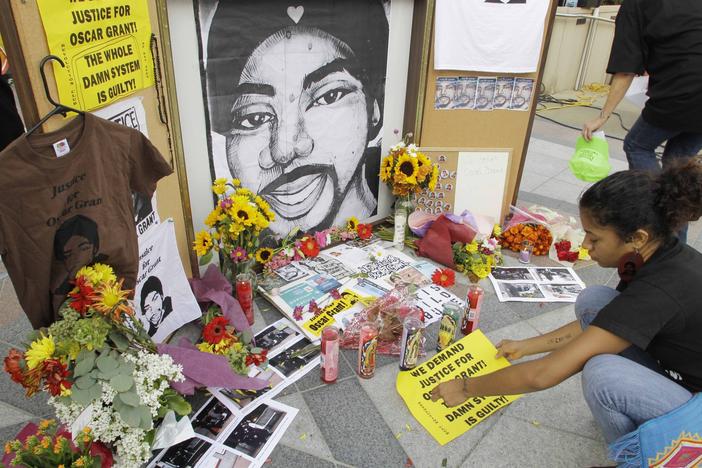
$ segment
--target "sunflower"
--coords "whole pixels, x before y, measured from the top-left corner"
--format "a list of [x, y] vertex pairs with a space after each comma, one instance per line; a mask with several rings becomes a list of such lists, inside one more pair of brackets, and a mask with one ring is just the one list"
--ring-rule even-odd
[[122, 313], [131, 314], [131, 310], [128, 303], [129, 290], [122, 290], [122, 279], [117, 283], [110, 283], [104, 284], [98, 287], [94, 296], [94, 303], [93, 307], [98, 311], [106, 315], [110, 313], [114, 313], [114, 318], [118, 319]]
[[253, 195], [252, 191], [246, 188], [239, 188], [236, 190], [236, 194], [237, 196], [252, 197]]
[[357, 227], [359, 223], [358, 219], [353, 216], [347, 219], [347, 229], [351, 231], [356, 231]]
[[257, 195], [254, 199], [255, 202], [262, 214], [264, 218], [265, 218], [270, 222], [274, 220], [276, 215], [271, 211], [269, 203], [261, 197]]
[[431, 192], [435, 190], [438, 179], [439, 171], [438, 166], [434, 165], [432, 171], [428, 184], [428, 188]]
[[274, 253], [273, 249], [264, 247], [257, 250], [255, 255], [256, 261], [262, 264], [266, 264], [272, 257]]
[[268, 227], [270, 223], [263, 213], [257, 210], [255, 213], [253, 224], [259, 231], [264, 229]]
[[213, 210], [211, 211], [204, 221], [204, 222], [208, 227], [212, 227], [221, 219], [219, 219], [222, 213], [222, 209], [218, 206]]
[[195, 241], [193, 243], [194, 249], [198, 256], [203, 256], [207, 254], [213, 247], [213, 243], [212, 238], [209, 232], [205, 231], [200, 231], [202, 232], [197, 233]]
[[245, 197], [236, 196], [232, 206], [228, 211], [229, 215], [231, 216], [234, 223], [249, 227], [255, 224], [256, 210]]
[[427, 156], [422, 153], [417, 153], [418, 174], [417, 176], [419, 183], [425, 182], [427, 176], [432, 173], [432, 162]]
[[42, 364], [43, 362], [52, 357], [55, 350], [55, 345], [52, 335], [44, 336], [32, 342], [29, 348], [25, 353], [25, 357], [28, 369], [31, 370]]
[[397, 164], [395, 167], [395, 174], [394, 179], [396, 183], [403, 183], [415, 185], [417, 182], [417, 178], [419, 170], [419, 167], [417, 159], [405, 154], [399, 157]]
[[391, 155], [387, 155], [383, 160], [381, 164], [380, 173], [380, 179], [384, 182], [388, 182], [392, 176], [394, 157]]
[[237, 236], [245, 230], [245, 226], [241, 224], [237, 223], [231, 223], [228, 229], [228, 233], [232, 235], [231, 236], [235, 237]]

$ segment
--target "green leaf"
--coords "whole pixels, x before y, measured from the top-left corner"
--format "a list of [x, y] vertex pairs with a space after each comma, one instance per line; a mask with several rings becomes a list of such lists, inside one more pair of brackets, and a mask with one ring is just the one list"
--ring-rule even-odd
[[113, 371], [108, 373], [101, 372], [97, 372], [96, 377], [100, 379], [109, 381], [111, 378], [118, 374], [117, 369]]
[[139, 428], [141, 424], [141, 413], [138, 408], [133, 407], [124, 405], [120, 407], [118, 412], [123, 422], [131, 427], [135, 428]]
[[129, 340], [122, 334], [113, 330], [109, 335], [110, 340], [114, 343], [118, 350], [125, 351], [129, 346]]
[[75, 380], [75, 386], [79, 388], [79, 389], [86, 390], [96, 384], [96, 380], [95, 379], [91, 377], [86, 375], [86, 376], [79, 377], [79, 378]]
[[104, 354], [97, 358], [96, 363], [99, 370], [104, 373], [107, 374], [114, 372], [117, 368], [119, 364], [117, 360], [106, 354]]
[[76, 360], [76, 364], [75, 368], [73, 372], [75, 377], [80, 377], [86, 375], [91, 372], [95, 365], [96, 356], [94, 352], [87, 352], [84, 350], [79, 354]]
[[97, 384], [92, 387], [91, 387], [87, 390], [90, 395], [91, 402], [98, 399], [101, 398], [102, 394], [102, 386], [101, 384]]
[[253, 347], [250, 349], [250, 353], [253, 354], [260, 354], [263, 350], [263, 348], [257, 347]]
[[140, 405], [140, 401], [135, 389], [127, 392], [119, 393], [118, 396], [121, 401], [125, 404], [131, 406], [136, 407]]
[[119, 393], [125, 392], [131, 389], [134, 384], [134, 380], [131, 376], [127, 376], [119, 374], [114, 377], [110, 380], [110, 385], [113, 389]]
[[122, 362], [119, 367], [118, 369], [118, 373], [122, 375], [130, 376], [134, 373], [135, 367], [134, 363], [128, 362]]
[[145, 406], [141, 406], [139, 409], [141, 421], [139, 426], [146, 431], [153, 429], [153, 422], [150, 410]]
[[168, 399], [168, 408], [173, 410], [177, 415], [181, 416], [185, 416], [191, 413], [192, 409], [191, 405], [180, 395], [176, 395]]
[[90, 404], [92, 400], [89, 392], [80, 389], [74, 386], [71, 391], [70, 399], [75, 403], [79, 405], [84, 407]]
[[158, 416], [157, 414], [158, 419], [163, 419], [166, 415], [170, 409], [169, 407], [165, 406], [160, 406], [158, 410]]
[[241, 333], [241, 338], [243, 342], [247, 344], [251, 342], [253, 338], [253, 335], [251, 331], [250, 330], [246, 330]]
[[199, 262], [200, 266], [203, 266], [211, 262], [213, 257], [213, 251], [211, 250], [204, 255], [205, 256], [200, 257]]

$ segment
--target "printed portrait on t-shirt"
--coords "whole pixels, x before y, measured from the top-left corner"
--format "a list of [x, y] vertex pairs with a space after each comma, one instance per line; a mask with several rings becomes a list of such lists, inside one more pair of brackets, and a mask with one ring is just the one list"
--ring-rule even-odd
[[352, 215], [360, 219], [372, 216], [377, 210], [381, 137], [382, 133], [388, 41], [389, 0], [295, 0], [241, 0], [234, 1], [200, 1], [198, 18], [201, 35], [201, 56], [211, 143], [213, 176], [239, 179], [242, 185], [263, 197], [276, 215], [270, 229], [276, 236], [283, 237], [296, 227], [311, 232], [342, 224]]
[[100, 242], [98, 230], [98, 226], [95, 221], [83, 215], [75, 215], [62, 223], [54, 235], [54, 256], [55, 260], [51, 277], [56, 282], [52, 286], [53, 305], [56, 310], [65, 299], [66, 295], [74, 288], [72, 283], [78, 270], [84, 266], [99, 262], [104, 262], [108, 256], [99, 253]]
[[140, 318], [149, 335], [153, 337], [166, 317], [171, 313], [173, 309], [171, 297], [164, 294], [162, 283], [156, 276], [150, 276], [143, 284], [140, 295], [141, 316]]

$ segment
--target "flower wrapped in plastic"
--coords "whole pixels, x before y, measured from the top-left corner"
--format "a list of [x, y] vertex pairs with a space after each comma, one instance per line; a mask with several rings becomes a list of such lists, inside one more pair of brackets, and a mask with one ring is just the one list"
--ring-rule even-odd
[[525, 211], [512, 205], [510, 216], [502, 229], [503, 231], [500, 240], [502, 247], [516, 252], [522, 251], [524, 241], [532, 242], [533, 247], [532, 255], [547, 255], [553, 241], [553, 236], [549, 227], [545, 219], [542, 215]]
[[[389, 355], [399, 355], [401, 350], [401, 338], [403, 330], [403, 322], [408, 317], [414, 317], [424, 322], [424, 314], [404, 287], [397, 287], [379, 298], [356, 315], [346, 327], [340, 342], [340, 347], [348, 349], [357, 349], [359, 345], [360, 332], [363, 325], [369, 322], [377, 323], [379, 327], [377, 353]], [[420, 355], [424, 355], [424, 339], [420, 346]]]

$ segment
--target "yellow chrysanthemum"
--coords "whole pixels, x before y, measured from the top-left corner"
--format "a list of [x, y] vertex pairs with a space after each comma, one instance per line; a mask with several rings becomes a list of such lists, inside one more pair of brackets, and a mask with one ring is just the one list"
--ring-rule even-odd
[[241, 185], [241, 181], [237, 178], [233, 179], [232, 178], [232, 183], [234, 186], [235, 187], [240, 187]]
[[214, 349], [214, 345], [210, 344], [206, 342], [202, 342], [198, 344], [197, 343], [197, 348], [202, 352], [213, 354]]
[[213, 227], [220, 219], [222, 212], [221, 208], [218, 205], [215, 209], [210, 212], [204, 221], [205, 225], [209, 227]]
[[476, 242], [472, 242], [468, 244], [466, 244], [465, 249], [468, 253], [476, 253], [478, 250], [478, 245]]
[[473, 266], [472, 269], [473, 273], [481, 279], [482, 279], [486, 278], [489, 274], [490, 272], [490, 268], [486, 265], [481, 263]]
[[353, 216], [347, 219], [347, 223], [346, 225], [348, 230], [355, 231], [356, 231], [359, 221], [356, 217]]
[[269, 248], [260, 248], [260, 249], [256, 251], [255, 257], [257, 261], [258, 262], [262, 264], [266, 264], [272, 257], [274, 253], [273, 249]]
[[93, 269], [97, 276], [99, 282], [114, 282], [118, 280], [111, 266], [100, 263], [93, 264]]
[[55, 344], [51, 335], [47, 336], [43, 336], [31, 343], [30, 347], [25, 353], [25, 357], [29, 371], [42, 364], [45, 360], [50, 358], [53, 356], [55, 349]]
[[419, 170], [417, 159], [410, 156], [410, 155], [405, 154], [400, 156], [395, 167], [395, 174], [394, 178], [395, 182], [415, 185], [417, 182], [417, 177]]
[[495, 224], [493, 230], [493, 235], [494, 237], [498, 237], [502, 234], [502, 230], [500, 225], [499, 224]]
[[384, 182], [388, 182], [391, 178], [393, 169], [394, 157], [390, 154], [383, 159], [381, 163], [380, 174], [380, 179]]
[[122, 285], [120, 281], [119, 283], [104, 283], [96, 290], [94, 307], [99, 311], [106, 314], [115, 310], [115, 312], [124, 311], [124, 307], [126, 306], [129, 293], [127, 290], [122, 290]]
[[212, 248], [213, 244], [212, 238], [209, 232], [205, 231], [200, 231], [202, 232], [197, 233], [195, 241], [193, 243], [194, 249], [198, 256], [203, 256], [207, 254]]
[[437, 165], [434, 165], [432, 171], [430, 179], [428, 185], [428, 187], [430, 191], [434, 191], [435, 190], [438, 179], [439, 173], [439, 169]]
[[76, 278], [82, 277], [93, 286], [97, 285], [99, 281], [100, 276], [94, 269], [92, 266], [85, 266], [80, 268], [76, 274]]

